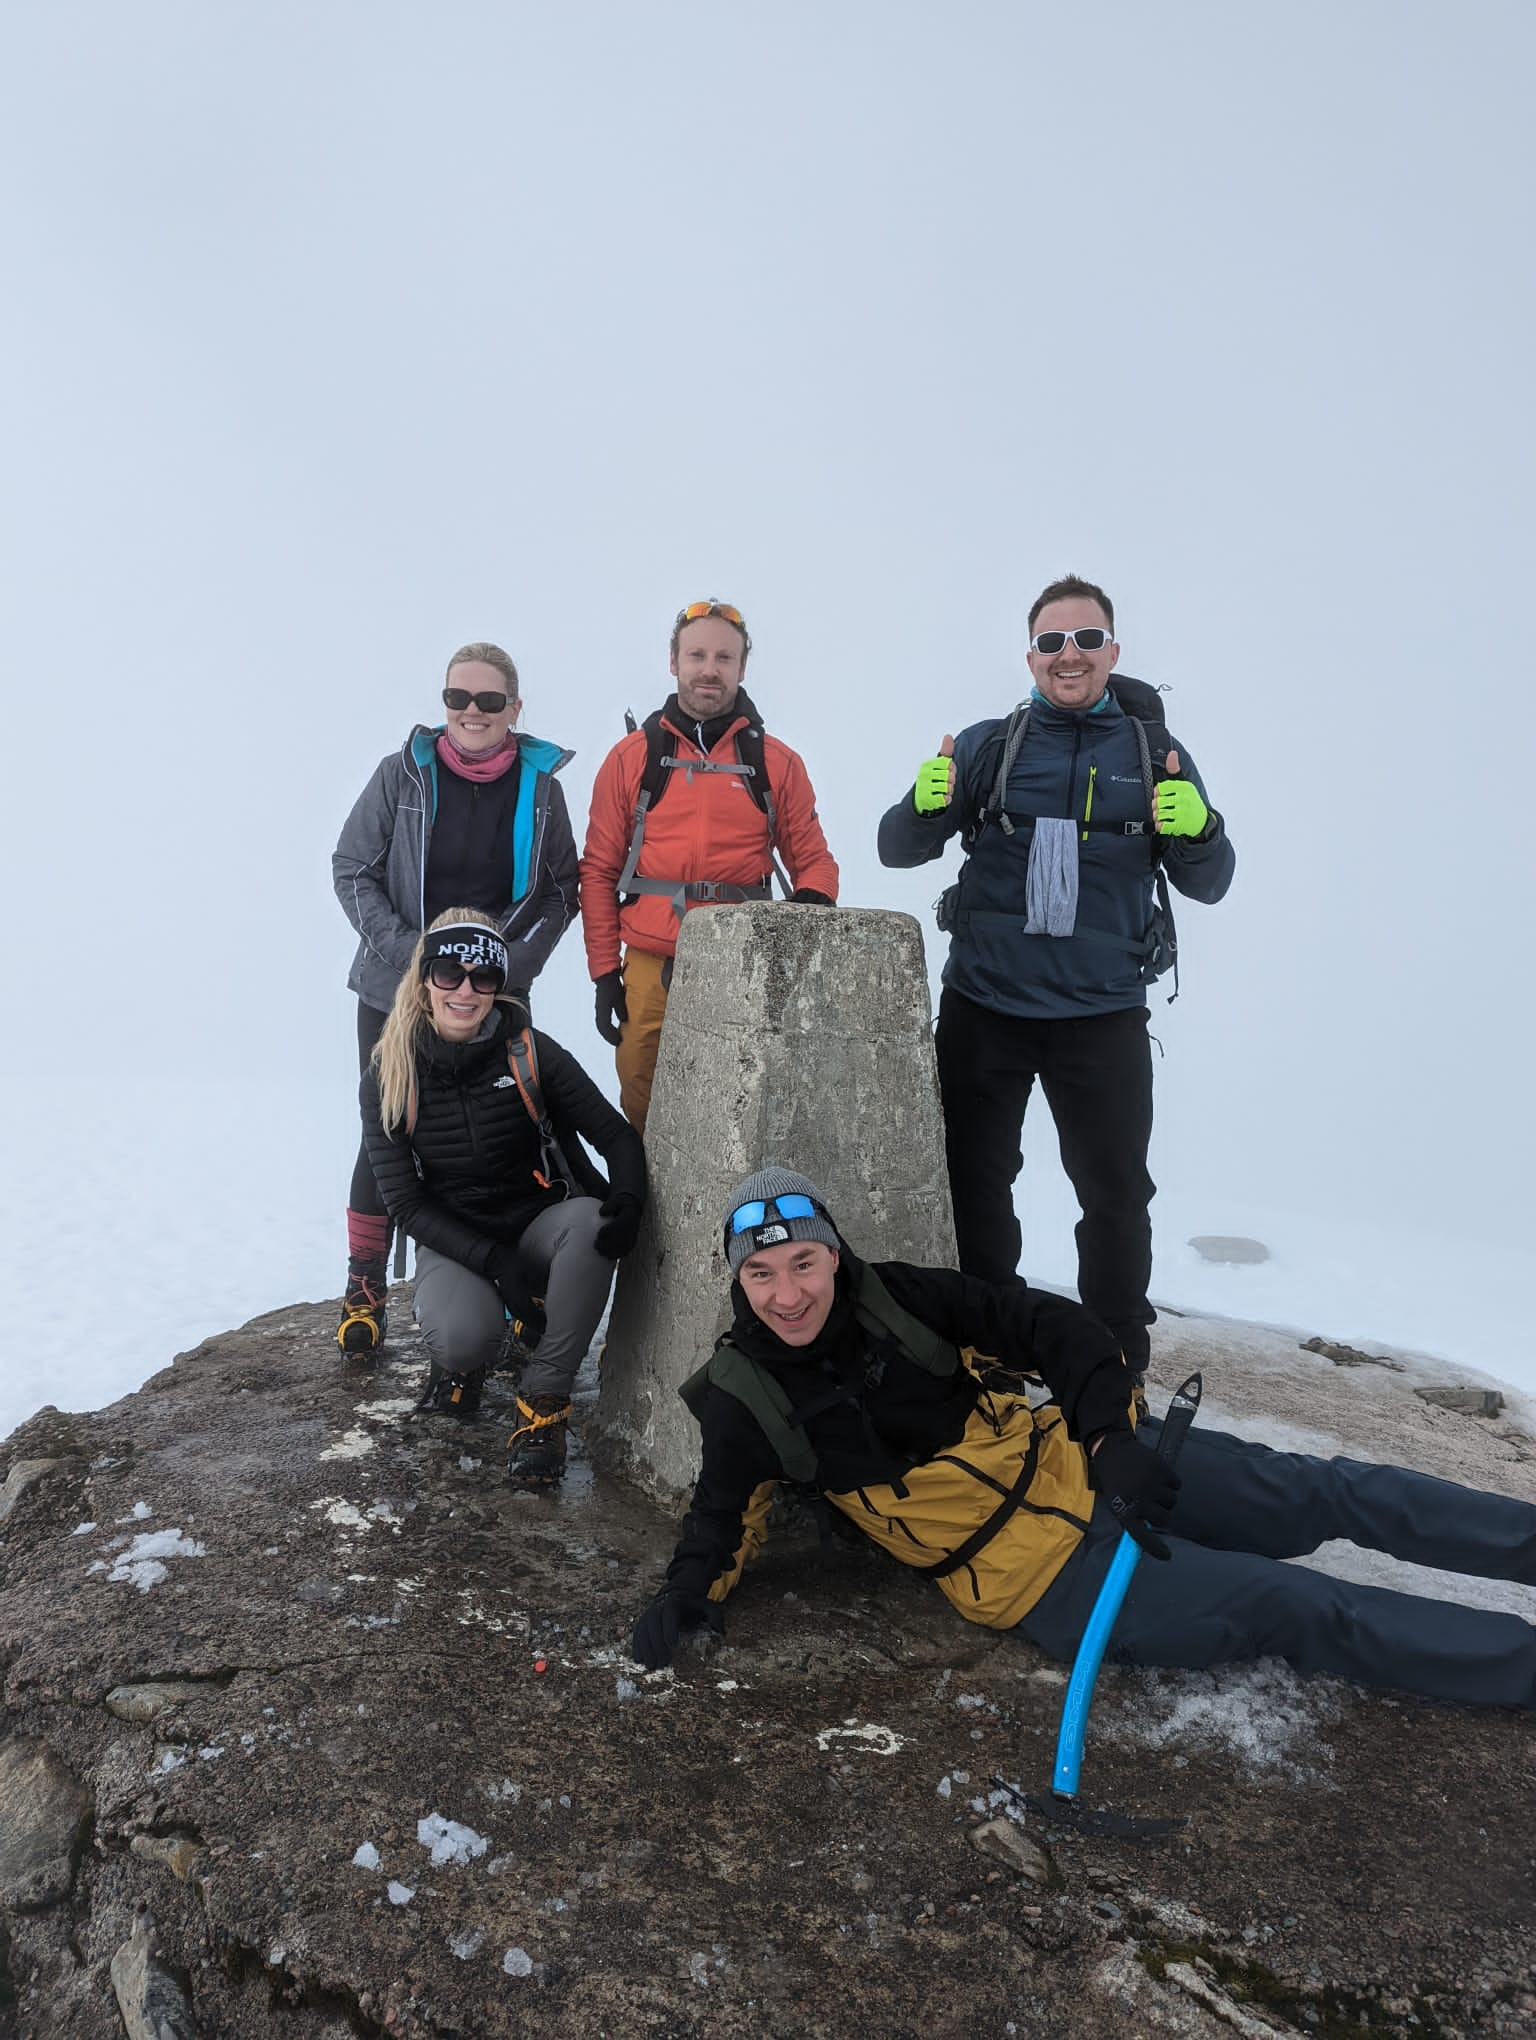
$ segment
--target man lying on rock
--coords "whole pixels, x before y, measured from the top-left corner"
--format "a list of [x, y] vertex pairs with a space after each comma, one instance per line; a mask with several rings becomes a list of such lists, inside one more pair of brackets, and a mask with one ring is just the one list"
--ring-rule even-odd
[[[1195, 1425], [1177, 1473], [1155, 1455], [1159, 1420], [1134, 1423], [1131, 1378], [1110, 1334], [1078, 1304], [1012, 1280], [996, 1286], [952, 1271], [861, 1261], [846, 1243], [815, 1184], [786, 1168], [769, 1167], [738, 1184], [723, 1220], [735, 1324], [681, 1392], [702, 1425], [702, 1468], [664, 1584], [634, 1629], [633, 1655], [650, 1670], [669, 1665], [681, 1633], [702, 1624], [723, 1633], [722, 1603], [763, 1541], [766, 1510], [778, 1481], [811, 1488], [893, 1556], [929, 1575], [965, 1618], [993, 1628], [1015, 1627], [1055, 1658], [1071, 1660], [1122, 1529], [1160, 1562], [1135, 1569], [1110, 1650], [1120, 1661], [1195, 1669], [1274, 1654], [1304, 1673], [1327, 1673], [1442, 1700], [1536, 1707], [1536, 1627], [1519, 1617], [1354, 1583], [1284, 1562], [1337, 1537], [1432, 1567], [1536, 1586], [1536, 1507], [1394, 1467], [1279, 1452]], [[1033, 1409], [1003, 1370], [1037, 1373], [1052, 1399]], [[967, 1364], [962, 1348], [997, 1359]]]

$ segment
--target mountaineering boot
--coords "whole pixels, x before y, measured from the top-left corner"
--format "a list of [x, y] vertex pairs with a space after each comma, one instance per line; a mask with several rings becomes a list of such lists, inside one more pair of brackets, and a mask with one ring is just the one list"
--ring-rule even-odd
[[347, 1281], [336, 1339], [345, 1354], [366, 1355], [376, 1350], [383, 1344], [386, 1328], [387, 1258], [353, 1256], [349, 1259]]
[[441, 1372], [434, 1367], [430, 1372], [423, 1391], [415, 1406], [418, 1411], [451, 1415], [463, 1421], [470, 1421], [478, 1416], [483, 1388], [483, 1371], [464, 1374], [452, 1374]]
[[525, 1398], [520, 1395], [516, 1400], [520, 1421], [507, 1442], [510, 1455], [508, 1478], [532, 1485], [547, 1485], [559, 1480], [566, 1469], [567, 1425], [571, 1404], [558, 1395], [537, 1395]]

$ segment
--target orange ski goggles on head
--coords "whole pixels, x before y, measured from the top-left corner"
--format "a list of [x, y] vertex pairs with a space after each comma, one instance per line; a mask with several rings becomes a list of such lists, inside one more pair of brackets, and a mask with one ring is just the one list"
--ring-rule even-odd
[[742, 632], [745, 650], [750, 651], [751, 643], [744, 617], [739, 609], [733, 605], [711, 598], [686, 605], [676, 614], [672, 634], [672, 645], [675, 652], [679, 633], [687, 624], [717, 615]]

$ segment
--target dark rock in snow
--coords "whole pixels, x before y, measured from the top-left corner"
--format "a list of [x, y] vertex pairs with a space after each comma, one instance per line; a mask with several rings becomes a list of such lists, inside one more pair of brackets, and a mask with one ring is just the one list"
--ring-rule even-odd
[[1484, 1418], [1497, 1418], [1505, 1406], [1505, 1397], [1498, 1390], [1451, 1386], [1417, 1387], [1416, 1392], [1423, 1401], [1452, 1411]]
[[1270, 1259], [1268, 1248], [1261, 1242], [1239, 1236], [1195, 1236], [1187, 1243], [1207, 1261], [1218, 1264], [1237, 1265], [1257, 1265]]
[[1403, 1363], [1385, 1356], [1369, 1354], [1345, 1344], [1316, 1336], [1300, 1342], [1300, 1350], [1314, 1353], [1328, 1358], [1341, 1367], [1379, 1367], [1395, 1373], [1405, 1372]]
[[[338, 1360], [331, 1307], [296, 1306], [203, 1345], [111, 1409], [69, 1417], [45, 1410], [0, 1448], [0, 1477], [31, 1460], [62, 1462], [26, 1487], [0, 1539], [0, 2034], [24, 2040], [113, 2040], [147, 2031], [217, 2040], [448, 2040], [448, 2036], [768, 2036], [1181, 2035], [1228, 2040], [1233, 2031], [1536, 2035], [1532, 1918], [1533, 1720], [1293, 1684], [1287, 1761], [1263, 1769], [1197, 1720], [1228, 1689], [1219, 1678], [1103, 1671], [1088, 1733], [1084, 1803], [1189, 1822], [1177, 1838], [1147, 1846], [1013, 1827], [987, 1792], [994, 1773], [1027, 1791], [1047, 1786], [1064, 1675], [1016, 1638], [967, 1627], [930, 1586], [865, 1545], [818, 1546], [813, 1525], [789, 1520], [729, 1604], [724, 1646], [649, 1677], [627, 1659], [629, 1630], [671, 1551], [676, 1519], [596, 1469], [584, 1447], [595, 1391], [583, 1381], [571, 1477], [556, 1494], [515, 1493], [501, 1475], [512, 1383], [496, 1376], [476, 1426], [411, 1415], [422, 1359], [397, 1290], [390, 1348], [373, 1369]], [[1510, 1431], [1461, 1424], [1402, 1395], [1430, 1450], [1453, 1430], [1523, 1494], [1536, 1479]], [[1160, 1331], [1155, 1376], [1167, 1388], [1208, 1324]], [[1362, 1377], [1325, 1371], [1327, 1393], [1348, 1404]], [[1240, 1672], [1230, 1705], [1263, 1712]]]

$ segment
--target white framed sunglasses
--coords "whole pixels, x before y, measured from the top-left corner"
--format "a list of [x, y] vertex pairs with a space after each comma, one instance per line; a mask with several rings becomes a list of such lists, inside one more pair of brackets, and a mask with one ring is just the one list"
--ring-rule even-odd
[[1063, 650], [1068, 641], [1084, 653], [1097, 651], [1113, 640], [1111, 631], [1105, 627], [1089, 626], [1072, 631], [1050, 630], [1041, 632], [1030, 640], [1030, 651], [1047, 656], [1053, 656]]

